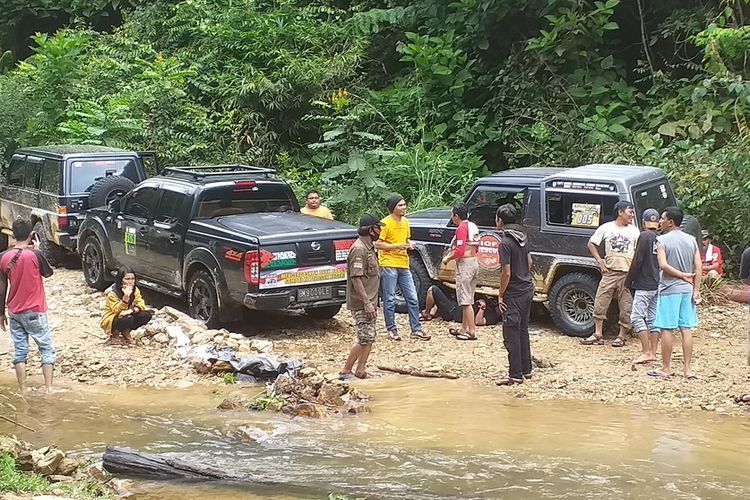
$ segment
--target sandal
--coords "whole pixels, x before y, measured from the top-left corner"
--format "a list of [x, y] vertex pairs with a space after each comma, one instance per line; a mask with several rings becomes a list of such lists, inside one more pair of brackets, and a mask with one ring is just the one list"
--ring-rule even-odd
[[397, 331], [392, 331], [388, 332], [389, 339], [396, 341], [400, 341], [402, 340], [400, 336]]
[[673, 375], [674, 374], [668, 374], [659, 370], [651, 370], [647, 372], [647, 376], [653, 377], [659, 379], [667, 379]]
[[425, 322], [429, 321], [433, 319], [431, 315], [425, 315], [424, 312], [420, 312], [419, 317], [419, 321], [421, 322]]
[[625, 340], [619, 337], [612, 342], [612, 347], [617, 347], [615, 348], [624, 347], [625, 345]]
[[519, 385], [523, 383], [523, 379], [517, 379], [509, 377], [500, 380], [496, 382], [497, 387], [498, 386], [508, 386]]
[[583, 345], [603, 345], [604, 343], [603, 338], [595, 335], [591, 335], [591, 336], [585, 339], [580, 340], [580, 344]]
[[421, 331], [417, 331], [419, 332], [412, 332], [410, 336], [412, 339], [424, 341], [429, 341], [431, 338], [431, 336], [426, 334]]
[[478, 340], [476, 336], [471, 334], [467, 332], [462, 332], [457, 335], [456, 334], [456, 339], [462, 341], [474, 341]]
[[462, 333], [459, 329], [451, 328], [449, 328], [448, 333], [453, 336], [456, 337]]

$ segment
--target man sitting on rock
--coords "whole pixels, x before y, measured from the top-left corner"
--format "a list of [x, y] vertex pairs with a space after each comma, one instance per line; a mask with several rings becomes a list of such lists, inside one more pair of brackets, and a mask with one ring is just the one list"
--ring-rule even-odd
[[101, 323], [101, 327], [110, 337], [106, 345], [128, 345], [133, 343], [130, 332], [147, 324], [152, 319], [152, 312], [147, 310], [140, 291], [136, 284], [135, 273], [128, 267], [121, 267], [118, 271], [115, 282], [106, 292], [106, 299], [103, 317]]

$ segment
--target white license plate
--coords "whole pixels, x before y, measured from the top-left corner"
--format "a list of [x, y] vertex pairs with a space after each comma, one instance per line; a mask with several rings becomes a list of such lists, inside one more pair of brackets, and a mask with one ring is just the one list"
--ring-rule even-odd
[[322, 286], [320, 287], [316, 287], [300, 289], [297, 292], [297, 298], [299, 302], [313, 301], [331, 298], [332, 294], [332, 286]]

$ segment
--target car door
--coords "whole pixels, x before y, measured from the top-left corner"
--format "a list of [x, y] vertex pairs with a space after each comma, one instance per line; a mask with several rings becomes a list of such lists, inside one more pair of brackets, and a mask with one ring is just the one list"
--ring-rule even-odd
[[148, 248], [149, 262], [151, 269], [151, 275], [154, 280], [172, 287], [179, 287], [181, 283], [181, 259], [184, 236], [186, 231], [189, 211], [192, 198], [190, 189], [169, 186], [162, 189], [162, 195], [152, 221], [150, 225], [146, 243]]
[[150, 277], [153, 273], [149, 255], [148, 238], [149, 228], [160, 199], [161, 193], [157, 185], [145, 185], [135, 189], [124, 199], [121, 212], [115, 216], [115, 222], [112, 234], [112, 247], [116, 260], [122, 265], [130, 267], [138, 276]]

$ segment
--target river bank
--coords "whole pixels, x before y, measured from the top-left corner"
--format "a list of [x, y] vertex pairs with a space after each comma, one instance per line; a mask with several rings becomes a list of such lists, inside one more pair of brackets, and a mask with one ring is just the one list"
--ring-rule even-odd
[[[576, 399], [627, 403], [639, 406], [703, 410], [734, 414], [747, 414], [747, 407], [734, 402], [734, 397], [750, 391], [749, 371], [745, 359], [747, 309], [738, 305], [701, 307], [701, 327], [695, 332], [694, 369], [701, 379], [691, 382], [683, 378], [680, 348], [676, 349], [674, 367], [676, 375], [668, 380], [657, 380], [645, 375], [650, 366], [635, 366], [630, 363], [637, 355], [638, 341], [631, 338], [624, 348], [614, 348], [609, 345], [582, 347], [576, 339], [560, 335], [541, 307], [535, 307], [531, 325], [532, 351], [544, 367], [537, 370], [533, 379], [515, 388], [495, 388], [520, 398], [539, 399]], [[173, 348], [160, 343], [128, 348], [102, 346], [105, 338], [98, 324], [104, 295], [86, 287], [79, 270], [59, 269], [47, 283], [50, 322], [60, 358], [57, 373], [59, 385], [69, 388], [82, 384], [102, 384], [122, 386], [186, 387], [195, 384], [224, 384], [220, 376], [199, 374], [191, 365], [175, 358]], [[501, 326], [481, 327], [477, 342], [459, 342], [447, 333], [448, 323], [432, 320], [423, 327], [433, 337], [430, 342], [412, 341], [406, 336], [402, 342], [391, 341], [380, 331], [371, 356], [370, 371], [374, 377], [392, 376], [375, 368], [380, 365], [424, 371], [443, 371], [488, 386], [507, 371], [507, 358], [502, 342]], [[332, 321], [314, 321], [298, 315], [252, 315], [242, 324], [231, 325], [231, 329], [262, 341], [270, 341], [273, 355], [281, 359], [298, 359], [327, 372], [337, 372], [343, 364], [354, 335], [350, 315], [344, 310]], [[8, 368], [13, 357], [9, 339], [6, 334], [0, 340], [0, 364]], [[181, 304], [154, 294], [147, 294], [147, 303], [156, 307], [167, 305], [184, 308]], [[32, 386], [40, 384], [39, 371], [33, 359], [29, 364]], [[408, 332], [407, 317], [398, 314], [397, 318], [402, 332]]]

